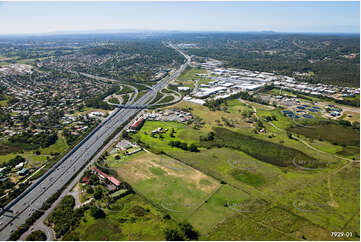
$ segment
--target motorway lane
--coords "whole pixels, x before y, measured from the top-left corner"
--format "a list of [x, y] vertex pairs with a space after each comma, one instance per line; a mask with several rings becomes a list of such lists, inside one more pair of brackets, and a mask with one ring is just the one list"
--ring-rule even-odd
[[[36, 210], [41, 208], [42, 204], [57, 191], [61, 189], [88, 161], [99, 149], [103, 145], [105, 140], [121, 125], [125, 122], [132, 116], [137, 113], [140, 109], [116, 109], [115, 112], [102, 122], [103, 125], [94, 133], [89, 135], [87, 140], [78, 147], [73, 149], [73, 153], [68, 156], [65, 160], [59, 162], [52, 168], [48, 172], [50, 175], [44, 178], [38, 186], [28, 188], [30, 192], [23, 197], [10, 208], [13, 212], [5, 211], [0, 218], [0, 240], [7, 240], [12, 232], [17, 229], [18, 226], [25, 223], [26, 219]], [[187, 58], [187, 62], [181, 66], [181, 68], [172, 75], [164, 79], [155, 85], [152, 90], [133, 103], [134, 106], [141, 106], [150, 102], [155, 98], [158, 91], [166, 86], [170, 80], [177, 77], [185, 68], [191, 59]]]

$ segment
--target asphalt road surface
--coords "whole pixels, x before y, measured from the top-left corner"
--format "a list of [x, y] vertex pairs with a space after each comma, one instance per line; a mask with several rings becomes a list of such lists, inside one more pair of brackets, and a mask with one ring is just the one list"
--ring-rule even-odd
[[[141, 109], [115, 109], [115, 111], [110, 115], [98, 126], [82, 141], [75, 147], [62, 159], [50, 169], [35, 183], [31, 186], [17, 198], [7, 205], [4, 210], [0, 210], [0, 240], [8, 240], [11, 233], [17, 229], [17, 227], [25, 223], [26, 219], [30, 217], [36, 210], [40, 210], [42, 204], [56, 192], [66, 185], [74, 175], [78, 173], [81, 169], [100, 148], [108, 138], [116, 129], [127, 121], [131, 117]], [[142, 106], [150, 102], [155, 98], [158, 91], [167, 86], [168, 82], [178, 76], [186, 67], [190, 61], [190, 57], [186, 56], [184, 53], [172, 46], [170, 46], [182, 54], [187, 60], [176, 72], [162, 80], [152, 87], [152, 89], [131, 105]], [[92, 75], [88, 75], [89, 77], [100, 78]]]

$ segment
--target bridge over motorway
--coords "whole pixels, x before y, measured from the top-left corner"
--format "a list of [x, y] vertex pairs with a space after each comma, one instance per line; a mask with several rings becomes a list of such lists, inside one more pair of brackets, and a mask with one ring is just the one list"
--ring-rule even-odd
[[154, 107], [168, 105], [173, 104], [177, 102], [183, 98], [180, 95], [178, 98], [174, 98], [176, 99], [169, 102], [162, 103], [158, 103], [142, 105], [129, 105], [117, 104], [109, 103], [109, 104], [117, 107], [123, 109], [143, 109], [152, 108]]

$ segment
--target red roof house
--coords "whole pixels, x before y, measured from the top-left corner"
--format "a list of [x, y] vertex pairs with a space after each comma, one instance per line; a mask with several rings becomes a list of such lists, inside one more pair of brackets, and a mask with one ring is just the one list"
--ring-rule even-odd
[[139, 130], [142, 126], [145, 120], [144, 118], [141, 118], [134, 123], [133, 124], [130, 128], [134, 130]]
[[82, 178], [82, 183], [83, 181], [86, 185], [87, 183], [88, 185], [90, 178], [86, 176]]
[[120, 181], [113, 177], [103, 172], [97, 168], [93, 168], [93, 169], [100, 177], [105, 178], [111, 182], [113, 184], [118, 187], [121, 183]]

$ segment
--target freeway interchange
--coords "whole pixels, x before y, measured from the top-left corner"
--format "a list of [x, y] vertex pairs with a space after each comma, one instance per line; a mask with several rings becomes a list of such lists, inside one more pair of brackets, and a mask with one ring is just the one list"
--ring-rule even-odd
[[[0, 211], [0, 240], [8, 240], [12, 232], [16, 230], [18, 226], [22, 225], [35, 211], [41, 209], [43, 203], [56, 192], [61, 190], [71, 179], [76, 174], [81, 171], [88, 162], [99, 150], [113, 133], [122, 125], [140, 110], [136, 108], [129, 109], [125, 108], [116, 108], [114, 112], [110, 115], [64, 157], [59, 161], [38, 180]], [[166, 87], [169, 81], [177, 77], [187, 66], [190, 62], [190, 57], [185, 54], [181, 51], [170, 44], [169, 46], [182, 54], [186, 58], [186, 62], [175, 72], [171, 75], [166, 77], [152, 87], [150, 91], [134, 102], [130, 105], [137, 107], [143, 107], [152, 102], [156, 96], [158, 91]], [[105, 78], [86, 74], [86, 76], [97, 79], [115, 81]], [[137, 95], [134, 95], [133, 101]]]

